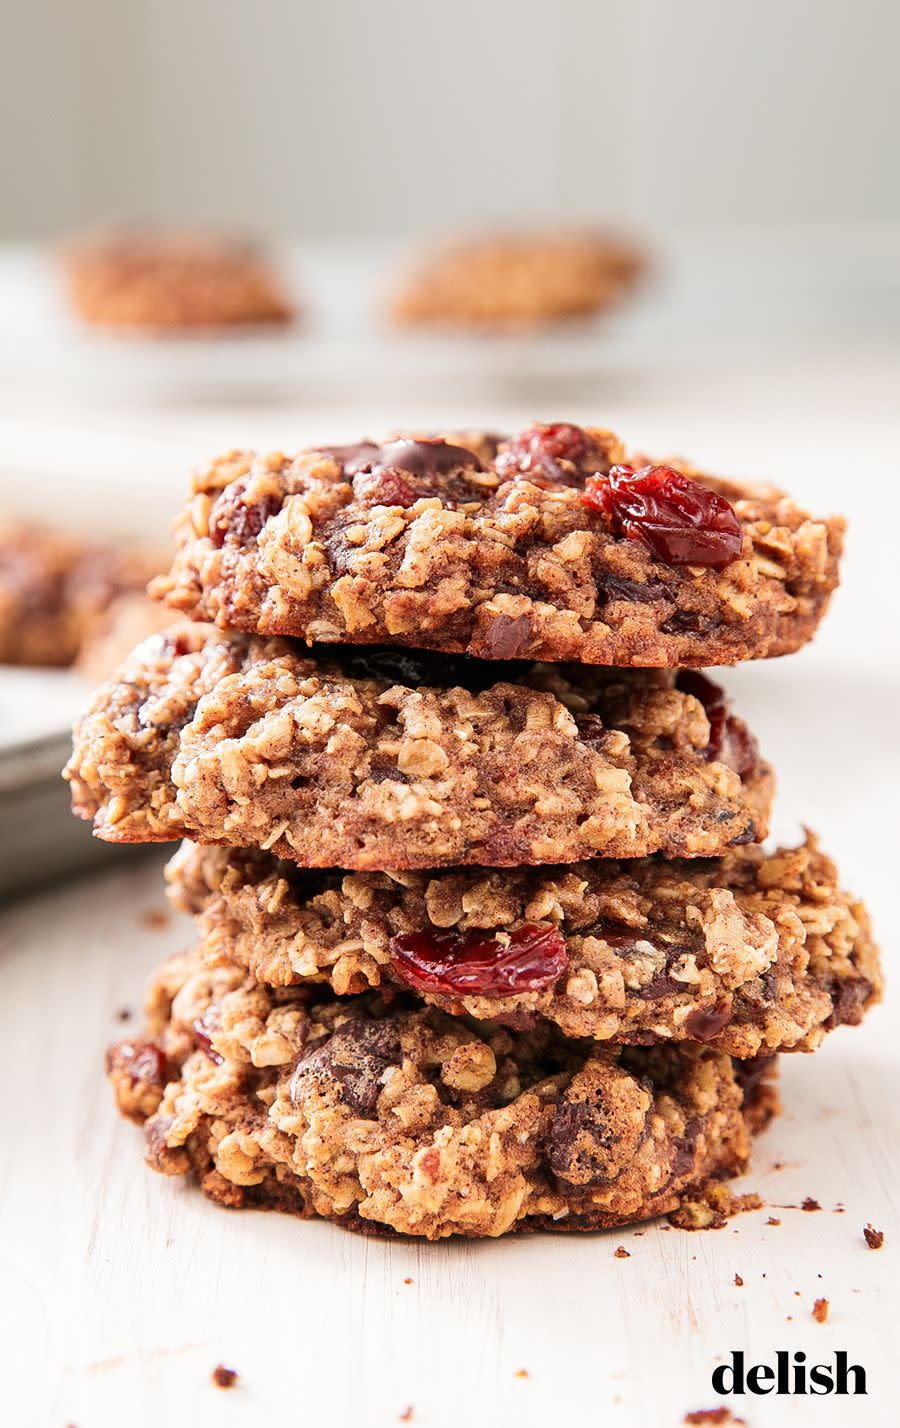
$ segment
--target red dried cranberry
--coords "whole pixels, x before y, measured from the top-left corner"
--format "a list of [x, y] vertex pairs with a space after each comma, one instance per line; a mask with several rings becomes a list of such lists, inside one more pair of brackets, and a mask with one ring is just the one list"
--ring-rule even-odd
[[675, 470], [664, 466], [648, 466], [635, 470], [629, 465], [612, 466], [608, 475], [591, 476], [587, 481], [584, 496], [585, 503], [605, 513], [610, 519], [614, 533], [642, 541], [657, 559], [669, 565], [695, 565], [723, 568], [738, 557], [742, 546], [742, 527], [731, 505], [723, 498]]
[[169, 1065], [167, 1055], [157, 1043], [146, 1041], [120, 1042], [119, 1052], [128, 1075], [133, 1084], [139, 1083], [163, 1087], [169, 1079]]
[[210, 1060], [217, 1064], [221, 1065], [224, 1059], [218, 1052], [214, 1050], [205, 1017], [194, 1020], [192, 1030], [196, 1041], [199, 1047]]
[[417, 498], [417, 493], [396, 469], [379, 465], [356, 474], [353, 479], [354, 498], [360, 504], [367, 507], [373, 507], [378, 505], [408, 507], [412, 505]]
[[257, 537], [268, 519], [281, 509], [282, 499], [280, 495], [271, 494], [258, 501], [249, 503], [244, 500], [249, 478], [243, 478], [234, 482], [224, 490], [213, 509], [209, 532], [213, 547], [222, 548], [227, 537], [231, 536], [241, 545], [247, 545]]
[[553, 482], [568, 484], [580, 483], [586, 469], [595, 472], [598, 467], [598, 453], [594, 444], [582, 428], [568, 423], [534, 424], [515, 437], [510, 439], [498, 454], [495, 465], [498, 473], [503, 477], [519, 474], [542, 477]]
[[508, 946], [478, 931], [460, 935], [453, 933], [415, 933], [396, 936], [391, 941], [392, 968], [405, 983], [422, 992], [455, 995], [501, 996], [512, 993], [543, 990], [555, 982], [568, 965], [565, 941], [558, 929], [524, 924], [510, 935]]
[[723, 689], [697, 670], [680, 670], [677, 677], [677, 687], [683, 692], [694, 696], [702, 704], [710, 725], [710, 738], [705, 753], [706, 760], [723, 762], [745, 779], [758, 767], [759, 758], [758, 745], [743, 721], [730, 714], [728, 702]]

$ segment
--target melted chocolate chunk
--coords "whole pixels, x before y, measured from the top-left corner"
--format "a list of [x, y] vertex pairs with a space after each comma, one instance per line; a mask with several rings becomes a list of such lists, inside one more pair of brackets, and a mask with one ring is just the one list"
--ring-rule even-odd
[[298, 1063], [291, 1084], [291, 1093], [295, 1097], [304, 1080], [313, 1079], [324, 1080], [331, 1079], [339, 1084], [342, 1101], [360, 1117], [373, 1118], [384, 1082], [383, 1077], [389, 1067], [399, 1065], [402, 1056], [397, 1024], [389, 1018], [374, 1020], [355, 1018], [343, 1024], [322, 1044], [308, 1052]]
[[685, 1030], [690, 1038], [699, 1042], [710, 1042], [724, 1027], [730, 1021], [732, 1009], [730, 1000], [720, 1002], [710, 1008], [698, 1008], [691, 1012], [684, 1023]]
[[332, 458], [343, 470], [345, 476], [350, 478], [372, 464], [378, 459], [380, 447], [371, 442], [366, 441], [353, 445], [335, 445], [321, 448], [323, 454]]
[[436, 438], [418, 440], [402, 439], [383, 445], [376, 459], [377, 464], [396, 470], [405, 471], [421, 478], [443, 476], [467, 467], [481, 473], [484, 468], [478, 456], [472, 451]]

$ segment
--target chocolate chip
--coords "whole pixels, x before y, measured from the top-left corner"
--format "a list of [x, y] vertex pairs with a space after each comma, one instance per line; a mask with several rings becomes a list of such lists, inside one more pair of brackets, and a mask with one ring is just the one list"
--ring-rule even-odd
[[306, 1054], [297, 1065], [291, 1085], [291, 1093], [295, 1098], [304, 1081], [330, 1079], [338, 1083], [343, 1103], [364, 1118], [373, 1118], [382, 1088], [384, 1072], [390, 1067], [398, 1065], [402, 1056], [397, 1022], [389, 1018], [374, 1020], [355, 1018], [343, 1024], [322, 1044]]
[[532, 638], [532, 624], [528, 615], [512, 617], [501, 614], [492, 620], [486, 631], [484, 638], [484, 648], [489, 657], [499, 659], [511, 659], [525, 656]]
[[335, 445], [321, 448], [323, 454], [333, 459], [342, 469], [345, 477], [352, 478], [357, 473], [373, 463], [378, 459], [380, 448], [372, 442], [363, 442], [351, 445]]
[[831, 990], [833, 1009], [831, 1016], [826, 1024], [829, 1029], [844, 1024], [856, 1025], [861, 1021], [863, 1009], [872, 992], [872, 983], [864, 977], [852, 977], [833, 983]]
[[707, 1042], [713, 1039], [731, 1019], [731, 1001], [723, 1001], [710, 1008], [698, 1008], [691, 1012], [685, 1021], [684, 1026], [688, 1037], [699, 1042]]
[[443, 476], [460, 469], [469, 468], [481, 473], [484, 468], [478, 456], [470, 450], [438, 439], [402, 439], [384, 445], [376, 459], [380, 465], [411, 473], [419, 477]]
[[[599, 1077], [578, 1100], [573, 1086], [571, 1099], [564, 1100], [554, 1111], [546, 1142], [546, 1155], [551, 1170], [559, 1178], [575, 1185], [610, 1183], [633, 1157], [647, 1133], [646, 1116], [652, 1101], [646, 1087], [634, 1077], [619, 1069], [608, 1066], [594, 1074]], [[643, 1115], [635, 1115], [635, 1110], [643, 1110]]]

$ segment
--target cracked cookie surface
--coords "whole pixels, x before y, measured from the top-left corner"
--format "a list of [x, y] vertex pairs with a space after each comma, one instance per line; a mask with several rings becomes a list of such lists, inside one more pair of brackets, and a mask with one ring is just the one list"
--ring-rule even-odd
[[385, 650], [325, 649], [313, 656], [296, 643], [222, 633], [207, 626], [183, 626], [145, 641], [98, 692], [78, 727], [68, 769], [75, 811], [109, 841], [165, 841], [187, 837], [208, 843], [263, 847], [305, 866], [367, 869], [566, 862], [592, 856], [712, 855], [765, 836], [773, 779], [744, 723], [728, 713], [716, 687], [699, 674], [473, 661]]
[[492, 1236], [527, 1228], [597, 1229], [668, 1213], [712, 1180], [739, 1173], [748, 1162], [751, 1136], [777, 1110], [770, 1057], [742, 1063], [705, 1047], [608, 1048], [564, 1038], [546, 1025], [524, 1035], [374, 994], [350, 999], [318, 998], [305, 989], [264, 989], [232, 963], [211, 968], [191, 952], [166, 962], [151, 985], [146, 1036], [110, 1048], [108, 1068], [121, 1112], [143, 1124], [149, 1165], [168, 1175], [196, 1174], [206, 1195], [225, 1205], [272, 1207], [331, 1218], [350, 1228], [376, 1228], [435, 1240], [449, 1235]]
[[791, 1049], [811, 1051], [838, 1024], [857, 1024], [882, 991], [880, 964], [865, 909], [841, 891], [832, 862], [809, 840], [799, 848], [767, 854], [759, 848], [739, 849], [715, 860], [601, 860], [553, 868], [377, 873], [308, 872], [259, 851], [184, 845], [167, 866], [170, 895], [176, 906], [196, 916], [205, 958], [239, 962], [258, 980], [275, 987], [325, 982], [341, 996], [380, 987], [411, 989], [439, 1008], [525, 1030], [543, 1020], [554, 1021], [567, 1036], [633, 1044], [694, 1039], [741, 1058]]
[[[611, 431], [560, 424], [532, 427], [510, 439], [477, 433], [306, 451], [294, 457], [233, 451], [195, 474], [187, 507], [177, 527], [178, 550], [171, 571], [153, 584], [155, 594], [189, 617], [260, 634], [288, 635], [319, 643], [391, 644], [502, 659], [563, 660], [614, 666], [695, 667], [722, 664], [792, 652], [812, 637], [837, 582], [844, 526], [840, 517], [815, 518], [778, 491], [705, 476], [682, 461], [662, 468], [631, 458]], [[667, 473], [653, 478], [640, 489], [640, 472]]]

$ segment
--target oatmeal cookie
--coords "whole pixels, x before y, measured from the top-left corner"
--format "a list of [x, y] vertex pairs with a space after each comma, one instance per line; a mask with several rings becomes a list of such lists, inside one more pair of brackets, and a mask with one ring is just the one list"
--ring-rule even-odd
[[566, 862], [587, 856], [710, 855], [765, 836], [773, 779], [744, 723], [728, 713], [721, 691], [696, 672], [604, 670], [581, 666], [502, 664], [397, 651], [330, 648], [312, 655], [299, 645], [186, 625], [147, 640], [99, 691], [76, 729], [74, 753], [66, 771], [77, 815], [93, 819], [97, 835], [113, 842], [177, 840], [263, 847], [305, 866], [365, 869]]
[[87, 680], [95, 684], [108, 677], [128, 656], [133, 648], [151, 634], [160, 632], [171, 623], [171, 616], [155, 601], [142, 592], [127, 592], [118, 596], [87, 626], [75, 666], [77, 672]]
[[103, 612], [121, 592], [142, 590], [161, 565], [159, 553], [98, 544], [61, 531], [38, 527], [24, 520], [4, 519], [0, 521], [0, 663], [40, 666], [68, 666], [75, 660]]
[[144, 1125], [148, 1163], [165, 1174], [196, 1174], [206, 1195], [228, 1206], [260, 1205], [331, 1218], [352, 1229], [367, 1226], [435, 1240], [449, 1235], [494, 1236], [524, 1228], [595, 1229], [669, 1213], [713, 1179], [740, 1172], [749, 1158], [751, 1131], [760, 1130], [777, 1107], [769, 1057], [742, 1063], [704, 1047], [605, 1048], [564, 1038], [546, 1023], [525, 1034], [375, 994], [350, 999], [320, 998], [306, 988], [273, 989], [260, 986], [234, 963], [210, 967], [195, 954], [185, 954], [162, 966], [152, 987], [146, 1036], [111, 1047], [107, 1064], [121, 1111]]
[[630, 458], [612, 432], [558, 424], [532, 427], [509, 439], [474, 433], [303, 452], [294, 458], [232, 451], [195, 475], [189, 501], [177, 528], [178, 549], [171, 572], [154, 583], [153, 593], [189, 617], [260, 634], [292, 635], [311, 642], [382, 643], [494, 658], [565, 660], [620, 666], [679, 667], [718, 665], [791, 652], [810, 640], [837, 584], [844, 525], [840, 518], [815, 519], [780, 492], [703, 475], [682, 461], [666, 467]]
[[83, 322], [102, 327], [172, 333], [184, 330], [289, 322], [294, 314], [278, 278], [253, 245], [201, 235], [138, 231], [95, 237], [70, 246], [63, 257], [71, 304]]
[[457, 241], [419, 263], [398, 286], [390, 304], [390, 315], [398, 324], [446, 326], [479, 331], [528, 329], [597, 313], [617, 303], [634, 284], [644, 264], [635, 247], [620, 238], [589, 232], [553, 232], [529, 234], [497, 234]]
[[410, 989], [450, 1014], [465, 1014], [525, 1030], [548, 1018], [568, 1036], [642, 1045], [665, 1040], [698, 1040], [736, 1057], [816, 1048], [827, 1031], [843, 1023], [856, 1024], [881, 994], [880, 963], [865, 909], [839, 890], [836, 869], [810, 836], [802, 847], [767, 854], [758, 847], [736, 850], [717, 860], [600, 860], [559, 867], [431, 872], [356, 873], [305, 871], [259, 851], [183, 845], [166, 869], [172, 901], [197, 916], [203, 956], [240, 963], [258, 980], [277, 987], [325, 981], [341, 996], [380, 987]]

